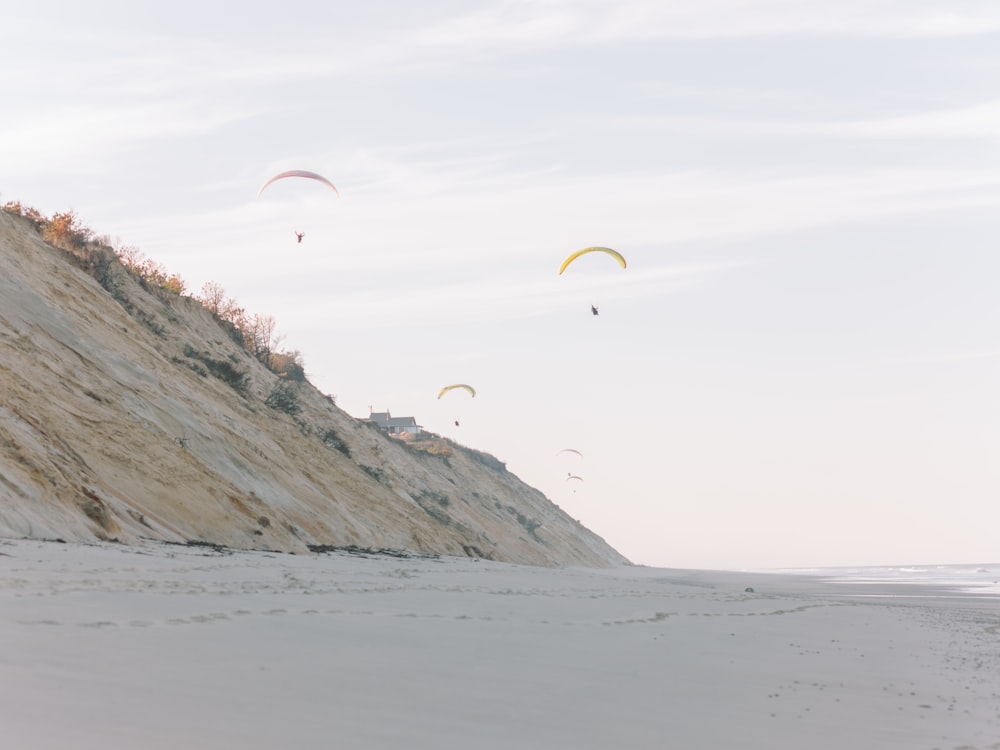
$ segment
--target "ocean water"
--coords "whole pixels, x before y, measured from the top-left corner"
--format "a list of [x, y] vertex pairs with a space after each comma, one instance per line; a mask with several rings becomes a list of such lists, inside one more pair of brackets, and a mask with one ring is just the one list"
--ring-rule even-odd
[[926, 596], [940, 597], [949, 595], [962, 597], [977, 596], [1000, 598], [1000, 563], [983, 564], [917, 565], [836, 567], [797, 569], [786, 569], [779, 572], [817, 577], [830, 582], [859, 585], [870, 585], [881, 589], [890, 588], [902, 596], [917, 595], [916, 591], [907, 594], [905, 586], [920, 587]]

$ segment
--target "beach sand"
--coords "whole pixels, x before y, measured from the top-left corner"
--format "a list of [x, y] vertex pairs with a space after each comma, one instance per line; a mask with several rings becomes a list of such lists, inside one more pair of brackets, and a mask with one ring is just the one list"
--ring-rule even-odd
[[449, 748], [687, 748], [787, 750], [996, 750], [1000, 749], [1000, 597], [945, 587], [824, 581], [811, 576], [626, 567], [600, 570], [538, 568], [464, 559], [346, 554], [294, 555], [153, 543], [137, 546], [0, 540], [0, 724], [5, 749], [30, 750], [77, 748], [285, 748], [290, 747]]

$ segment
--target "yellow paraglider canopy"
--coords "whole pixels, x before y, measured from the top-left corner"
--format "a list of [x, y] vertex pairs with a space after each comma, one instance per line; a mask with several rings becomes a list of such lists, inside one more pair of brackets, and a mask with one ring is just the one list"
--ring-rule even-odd
[[560, 276], [570, 264], [580, 256], [593, 252], [601, 252], [609, 255], [616, 260], [623, 269], [626, 268], [626, 260], [619, 252], [607, 247], [594, 246], [585, 248], [571, 253], [562, 263], [559, 269]]
[[437, 397], [439, 399], [448, 392], [454, 389], [463, 389], [469, 392], [473, 398], [476, 396], [476, 391], [472, 386], [465, 384], [454, 384], [443, 387], [440, 391]]

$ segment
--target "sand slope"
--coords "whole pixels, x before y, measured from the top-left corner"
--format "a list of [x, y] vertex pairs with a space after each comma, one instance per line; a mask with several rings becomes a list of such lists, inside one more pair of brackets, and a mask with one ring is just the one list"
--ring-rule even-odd
[[[46, 245], [23, 219], [0, 211], [0, 536], [94, 540], [205, 540], [234, 547], [305, 551], [309, 545], [358, 545], [471, 556], [542, 565], [614, 565], [626, 562], [618, 553], [488, 456], [457, 448], [448, 458], [415, 451], [344, 413], [306, 382], [294, 387], [301, 411], [293, 416], [265, 404], [280, 380], [238, 345], [200, 303], [143, 287], [112, 258], [98, 258], [100, 283], [79, 268], [64, 251]], [[226, 374], [239, 373], [246, 387], [235, 388]]]

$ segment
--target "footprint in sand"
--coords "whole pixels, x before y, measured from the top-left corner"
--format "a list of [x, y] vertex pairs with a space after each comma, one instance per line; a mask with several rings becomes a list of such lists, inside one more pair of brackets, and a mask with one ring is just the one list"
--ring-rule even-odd
[[221, 613], [212, 613], [205, 615], [197, 615], [190, 618], [190, 622], [203, 623], [212, 622], [218, 620], [229, 619], [228, 615]]

